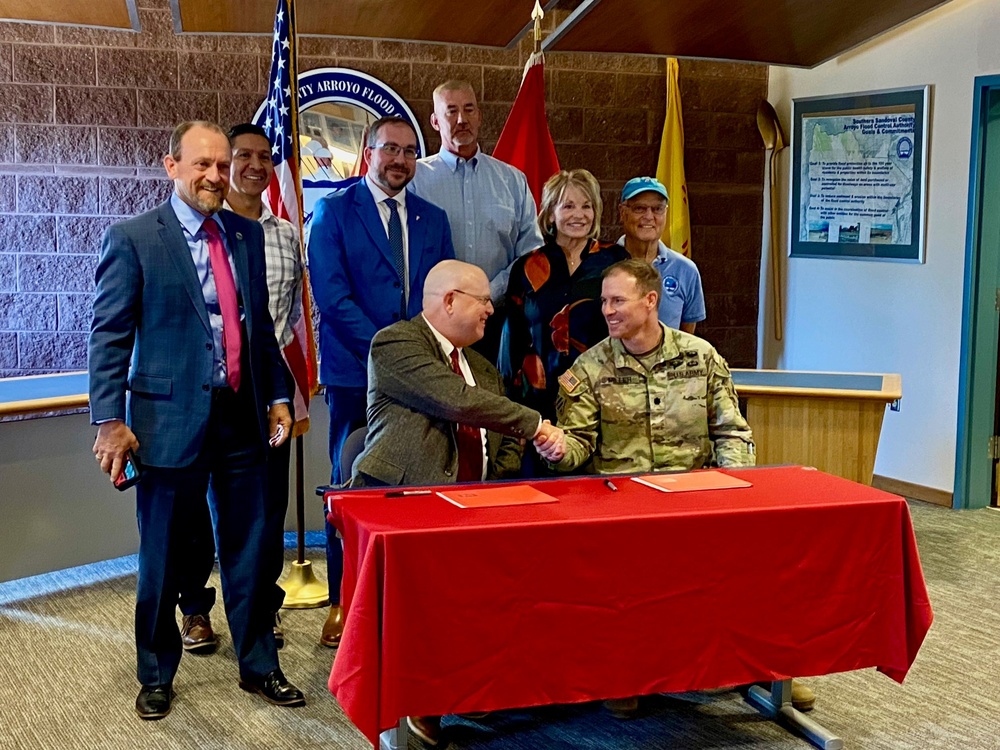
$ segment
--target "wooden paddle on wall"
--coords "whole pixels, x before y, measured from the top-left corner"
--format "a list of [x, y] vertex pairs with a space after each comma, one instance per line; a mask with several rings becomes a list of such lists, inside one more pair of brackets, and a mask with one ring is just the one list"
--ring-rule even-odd
[[779, 246], [777, 234], [779, 213], [778, 215], [776, 186], [777, 166], [775, 160], [777, 153], [788, 146], [787, 138], [773, 106], [766, 100], [762, 100], [758, 108], [757, 115], [757, 124], [766, 149], [770, 151], [769, 158], [769, 197], [770, 213], [769, 244], [770, 250], [769, 261], [771, 269], [773, 292], [774, 325], [775, 339], [781, 341], [783, 334], [782, 301], [782, 289]]

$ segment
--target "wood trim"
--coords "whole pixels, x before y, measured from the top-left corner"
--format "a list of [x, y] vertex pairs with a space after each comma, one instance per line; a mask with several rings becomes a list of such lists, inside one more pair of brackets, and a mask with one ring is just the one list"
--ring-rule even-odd
[[[462, 3], [456, 0], [344, 0], [334, 3], [323, 0], [298, 0], [295, 10], [298, 34], [363, 38], [368, 39], [449, 43], [504, 48], [517, 41], [530, 24], [531, 3], [526, 0], [513, 3], [508, 0], [480, 0], [474, 3]], [[183, 33], [270, 33], [275, 25], [275, 0], [173, 0]], [[942, 0], [921, 0], [921, 2], [938, 2]]]
[[0, 19], [18, 22], [40, 23], [139, 31], [138, 18], [134, 0], [98, 0], [94, 2], [65, 2], [61, 0], [36, 0], [30, 3], [12, 0], [0, 0]]
[[741, 397], [768, 397], [798, 397], [843, 399], [847, 398], [861, 400], [878, 401], [884, 403], [890, 403], [901, 398], [901, 392], [898, 388], [894, 390], [868, 391], [789, 387], [777, 386], [743, 385], [736, 384], [737, 393]]
[[875, 474], [872, 480], [872, 486], [881, 490], [913, 499], [949, 508], [953, 506], [953, 492], [946, 491]]
[[583, 4], [586, 12], [566, 19], [566, 28], [558, 27], [556, 40], [544, 47], [547, 52], [581, 52], [624, 53], [746, 61], [789, 66], [813, 67], [943, 4], [945, 0], [883, 0], [877, 3], [866, 3], [861, 0], [840, 0], [836, 2], [749, 0], [604, 0]]
[[[47, 396], [8, 401], [0, 401], [0, 417], [5, 417], [84, 408], [89, 405], [89, 394], [85, 392], [86, 384], [84, 384], [84, 392], [73, 394], [74, 384], [68, 380], [85, 374], [85, 370], [67, 373], [38, 375], [4, 379], [4, 385], [46, 380], [53, 383], [59, 382], [55, 393]], [[43, 389], [43, 392], [50, 393], [53, 389]]]
[[86, 393], [69, 396], [29, 400], [0, 404], [0, 416], [24, 415], [45, 412], [50, 412], [84, 408], [89, 406], [89, 399]]

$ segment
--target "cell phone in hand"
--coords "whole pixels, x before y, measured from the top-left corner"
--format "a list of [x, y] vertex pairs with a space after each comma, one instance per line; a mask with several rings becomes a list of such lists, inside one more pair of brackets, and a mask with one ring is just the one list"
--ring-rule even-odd
[[274, 435], [269, 438], [269, 444], [271, 448], [276, 447], [281, 440], [284, 434], [284, 428], [282, 424], [278, 424]]
[[114, 485], [117, 490], [122, 491], [126, 490], [139, 482], [142, 476], [140, 463], [132, 450], [128, 450], [125, 455], [121, 472], [118, 477], [114, 480]]

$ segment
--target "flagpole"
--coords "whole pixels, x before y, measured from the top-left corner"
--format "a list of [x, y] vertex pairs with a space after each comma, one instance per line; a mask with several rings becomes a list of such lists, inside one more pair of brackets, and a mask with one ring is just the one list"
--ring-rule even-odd
[[304, 226], [303, 217], [303, 201], [301, 181], [299, 144], [298, 137], [298, 96], [297, 73], [297, 30], [294, 0], [287, 0], [289, 15], [289, 64], [291, 116], [291, 131], [292, 147], [290, 157], [294, 166], [294, 180], [297, 209], [297, 220], [299, 236], [303, 237]]
[[[295, 434], [295, 486], [297, 554], [286, 579], [280, 585], [285, 592], [283, 609], [317, 608], [329, 604], [329, 587], [316, 579], [311, 562], [305, 559], [304, 462], [304, 445], [303, 430], [292, 429]], [[289, 55], [291, 144], [290, 157], [293, 167], [294, 190], [297, 207], [298, 237], [304, 237], [303, 206], [298, 132], [297, 31], [294, 0], [287, 0], [289, 19]], [[307, 348], [309, 362], [316, 362], [311, 320], [306, 319], [305, 328], [308, 335]], [[304, 270], [303, 277], [303, 314], [307, 314], [311, 307], [308, 302], [308, 276]], [[307, 405], [313, 392], [305, 393], [301, 394]]]
[[[292, 144], [291, 157], [293, 164], [294, 189], [297, 208], [297, 226], [300, 238], [304, 238], [304, 209], [298, 125], [298, 115], [299, 111], [297, 77], [297, 20], [294, 7], [294, 0], [287, 0], [289, 12], [289, 58], [290, 74], [291, 130]], [[315, 373], [317, 356], [311, 316], [307, 314], [304, 322], [307, 335], [307, 363], [312, 370], [311, 374]], [[304, 314], [312, 309], [310, 298], [310, 286], [308, 280], [308, 271], [304, 267], [302, 287], [303, 302], [302, 307]], [[318, 391], [318, 379], [310, 378], [308, 394], [302, 394], [306, 404]], [[308, 428], [308, 419], [302, 429], [296, 433], [300, 437]]]
[[493, 151], [493, 156], [521, 171], [525, 176], [535, 207], [540, 203], [544, 184], [553, 175], [559, 172], [559, 161], [548, 124], [545, 103], [544, 55], [541, 51], [543, 10], [539, 2], [535, 0], [531, 17], [533, 21], [533, 51], [525, 63], [520, 86]]
[[534, 7], [531, 16], [534, 22], [534, 27], [533, 31], [534, 39], [534, 43], [533, 54], [537, 55], [541, 53], [541, 44], [542, 40], [541, 21], [544, 15], [543, 11], [538, 0], [535, 0]]

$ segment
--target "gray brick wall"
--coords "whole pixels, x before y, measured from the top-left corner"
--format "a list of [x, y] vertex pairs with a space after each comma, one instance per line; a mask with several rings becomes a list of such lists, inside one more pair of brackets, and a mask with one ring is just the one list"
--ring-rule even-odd
[[[140, 33], [0, 22], [0, 377], [84, 369], [94, 271], [102, 233], [110, 223], [153, 207], [170, 193], [160, 165], [171, 127], [181, 119], [204, 118], [226, 125], [249, 118], [261, 101], [269, 71], [270, 37], [174, 35], [169, 5], [161, 0], [140, 0]], [[699, 329], [737, 366], [754, 365], [764, 157], [753, 115], [768, 86], [766, 67], [682, 60], [680, 69], [687, 142], [686, 164], [692, 214], [694, 256], [703, 272], [709, 318]], [[546, 57], [549, 122], [562, 165], [591, 169], [604, 187], [606, 238], [617, 238], [617, 194], [625, 179], [655, 170], [665, 103], [663, 62], [661, 58], [554, 53]], [[304, 37], [300, 43], [300, 70], [335, 65], [358, 69], [383, 79], [406, 99], [421, 121], [430, 151], [438, 149], [438, 137], [428, 124], [432, 89], [447, 77], [467, 78], [477, 88], [484, 112], [483, 144], [491, 151], [517, 90], [529, 44], [510, 50], [370, 40]]]

